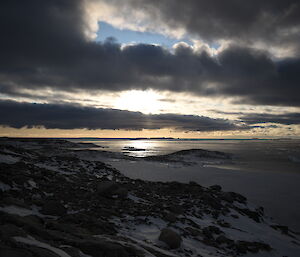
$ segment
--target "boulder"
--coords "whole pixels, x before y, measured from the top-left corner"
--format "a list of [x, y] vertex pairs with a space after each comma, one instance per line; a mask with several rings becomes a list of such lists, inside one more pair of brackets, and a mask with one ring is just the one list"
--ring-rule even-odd
[[181, 236], [176, 232], [169, 228], [164, 228], [161, 232], [159, 238], [159, 240], [167, 244], [170, 248], [171, 249], [176, 249], [180, 247], [182, 240]]

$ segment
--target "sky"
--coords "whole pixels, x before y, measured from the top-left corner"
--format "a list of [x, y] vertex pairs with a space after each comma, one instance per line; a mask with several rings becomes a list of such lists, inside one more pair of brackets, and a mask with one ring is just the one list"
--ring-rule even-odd
[[283, 137], [300, 138], [300, 3], [296, 0], [225, 1], [181, 0], [81, 0], [29, 1], [3, 0], [0, 4], [0, 136], [37, 137], [163, 137], [196, 138], [274, 138]]

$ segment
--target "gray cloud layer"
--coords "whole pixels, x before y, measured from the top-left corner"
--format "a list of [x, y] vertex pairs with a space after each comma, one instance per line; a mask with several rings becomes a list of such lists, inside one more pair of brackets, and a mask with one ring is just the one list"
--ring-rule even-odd
[[247, 124], [251, 124], [268, 123], [275, 123], [287, 125], [300, 124], [300, 113], [288, 113], [284, 114], [247, 114], [240, 117], [239, 118], [239, 119]]
[[112, 0], [106, 0], [106, 2], [113, 3], [120, 8], [130, 8], [143, 11], [155, 19], [169, 25], [170, 28], [184, 27], [188, 32], [199, 36], [205, 40], [212, 40], [225, 39], [243, 41], [247, 42], [264, 41], [273, 44], [285, 44], [297, 46], [300, 38], [299, 32], [300, 26], [300, 4], [298, 0], [260, 0], [244, 1], [228, 0], [224, 1], [216, 0], [212, 0], [208, 1], [204, 0], [154, 0], [150, 1], [146, 0], [126, 0], [122, 1]]
[[[209, 56], [206, 52], [196, 53], [186, 47], [180, 47], [173, 53], [159, 46], [139, 44], [121, 49], [120, 45], [111, 40], [101, 43], [86, 41], [84, 34], [84, 21], [82, 7], [83, 1], [79, 0], [70, 1], [66, 0], [47, 1], [33, 0], [26, 1], [4, 0], [0, 4], [0, 29], [1, 33], [0, 48], [0, 93], [12, 95], [19, 94], [20, 89], [38, 89], [50, 87], [60, 90], [69, 91], [77, 89], [86, 90], [102, 89], [113, 91], [131, 89], [139, 89], [154, 88], [160, 90], [168, 90], [178, 92], [191, 92], [200, 95], [240, 97], [244, 103], [295, 106], [300, 106], [300, 59], [295, 58], [278, 61], [273, 61], [267, 53], [249, 48], [235, 45], [231, 46], [215, 57]], [[192, 10], [202, 10], [199, 16], [206, 10], [215, 10], [212, 14], [215, 20], [211, 19], [207, 21], [212, 26], [209, 30], [219, 33], [218, 26], [222, 26], [226, 34], [230, 36], [241, 31], [240, 26], [245, 28], [254, 26], [257, 19], [257, 15], [261, 16], [264, 12], [279, 15], [284, 9], [287, 14], [276, 28], [294, 28], [299, 20], [297, 4], [293, 5], [293, 1], [265, 1], [256, 1], [247, 14], [247, 4], [239, 4], [232, 14], [234, 1], [228, 1], [228, 5], [224, 6], [214, 1], [206, 6], [207, 1], [148, 1], [161, 7], [159, 14], [166, 18], [170, 17], [171, 9], [176, 14], [175, 8], [181, 8], [190, 17], [185, 22], [178, 16], [178, 22], [184, 23], [190, 30], [195, 31], [203, 26], [202, 19], [194, 19], [197, 13]], [[141, 8], [148, 4], [144, 1], [140, 1]], [[244, 17], [245, 21], [240, 24], [237, 19]], [[231, 27], [239, 27], [233, 31]], [[204, 5], [203, 11], [199, 4]], [[168, 4], [170, 10], [166, 10]]]
[[170, 114], [148, 115], [138, 112], [134, 112], [112, 109], [107, 109], [84, 107], [68, 105], [43, 104], [23, 103], [12, 101], [0, 101], [0, 124], [16, 128], [20, 128], [26, 126], [30, 127], [41, 126], [52, 129], [79, 129], [83, 128], [92, 129], [122, 129], [131, 130], [154, 129], [172, 128], [177, 130], [186, 131], [218, 131], [241, 130], [248, 129], [251, 127], [245, 126], [237, 125], [230, 121], [223, 119], [214, 119], [204, 116], [184, 115]]

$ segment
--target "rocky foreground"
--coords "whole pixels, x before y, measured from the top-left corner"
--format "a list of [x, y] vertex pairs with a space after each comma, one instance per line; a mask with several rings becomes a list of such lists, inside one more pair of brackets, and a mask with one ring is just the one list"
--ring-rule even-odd
[[111, 257], [156, 256], [162, 257], [177, 256], [300, 256], [300, 245], [299, 236], [287, 227], [276, 224], [269, 218], [265, 216], [263, 208], [252, 205], [241, 194], [230, 192], [223, 192], [221, 187], [217, 185], [206, 188], [194, 182], [183, 184], [175, 182], [163, 183], [129, 179], [115, 169], [96, 158], [92, 161], [88, 151], [77, 149], [84, 146], [61, 140], [15, 140], [5, 138], [0, 140], [0, 257]]

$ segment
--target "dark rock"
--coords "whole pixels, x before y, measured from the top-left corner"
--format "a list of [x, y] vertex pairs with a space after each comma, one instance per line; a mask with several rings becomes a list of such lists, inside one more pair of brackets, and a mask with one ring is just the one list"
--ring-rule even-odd
[[237, 241], [235, 245], [237, 252], [240, 253], [244, 254], [248, 252], [256, 253], [260, 251], [269, 251], [272, 249], [269, 245], [262, 242], [253, 242], [241, 241]]
[[182, 240], [180, 235], [176, 232], [168, 228], [164, 228], [161, 232], [159, 238], [159, 240], [167, 244], [170, 248], [171, 249], [176, 249], [180, 247], [181, 243]]
[[0, 238], [4, 239], [7, 238], [18, 236], [25, 236], [26, 234], [22, 229], [12, 224], [5, 224], [0, 226]]
[[219, 244], [232, 244], [234, 241], [230, 239], [223, 235], [221, 235], [216, 238], [216, 242]]
[[42, 213], [47, 215], [62, 216], [66, 214], [67, 213], [67, 209], [59, 202], [54, 200], [49, 200], [51, 201], [46, 201], [46, 203], [44, 203], [44, 205], [41, 211]]
[[79, 253], [81, 252], [77, 249], [73, 247], [68, 247], [70, 246], [64, 247], [64, 246], [59, 248], [63, 249], [62, 250], [68, 254], [73, 257], [82, 257], [82, 254]]
[[219, 235], [219, 234], [223, 233], [218, 227], [214, 226], [209, 226], [204, 228], [203, 228], [202, 232], [205, 238], [208, 239], [213, 239], [213, 235], [215, 234]]
[[35, 257], [32, 253], [27, 250], [23, 249], [18, 249], [4, 248], [0, 247], [0, 256], [3, 257]]
[[173, 213], [178, 214], [183, 214], [184, 212], [184, 210], [182, 206], [178, 205], [173, 205], [169, 206], [168, 210]]
[[[83, 253], [99, 257], [127, 257], [136, 256], [134, 253], [133, 255], [134, 249], [130, 249], [117, 244], [104, 241], [88, 240], [84, 240], [82, 241], [77, 241], [76, 245]], [[131, 252], [132, 254], [129, 253]]]
[[282, 234], [284, 234], [288, 235], [289, 234], [289, 230], [288, 226], [276, 225], [272, 225], [270, 226], [276, 230], [279, 229], [280, 230]]
[[245, 204], [247, 203], [247, 198], [243, 196], [240, 194], [233, 192], [228, 192], [233, 198], [235, 201]]
[[261, 215], [257, 212], [250, 210], [246, 208], [244, 209], [239, 209], [239, 210], [242, 214], [246, 215], [250, 218], [257, 222], [258, 223], [260, 223], [260, 217]]
[[26, 176], [20, 175], [16, 175], [18, 176], [14, 176], [12, 179], [16, 184], [21, 185], [23, 186], [26, 181], [27, 183], [28, 178]]
[[218, 220], [217, 222], [219, 226], [228, 228], [231, 227], [230, 223], [227, 222], [223, 220]]
[[126, 188], [122, 187], [117, 183], [112, 181], [103, 181], [97, 184], [97, 191], [98, 195], [106, 197], [111, 197], [115, 195], [116, 195], [121, 198], [126, 198], [128, 194], [128, 192]]
[[176, 222], [177, 218], [175, 215], [169, 212], [167, 212], [166, 214], [165, 212], [164, 218], [165, 220], [171, 223], [172, 223]]
[[221, 199], [227, 202], [232, 203], [234, 202], [234, 198], [230, 192], [223, 192], [220, 197], [221, 197]]
[[231, 214], [231, 218], [232, 217], [236, 219], [240, 218], [239, 217], [239, 216], [235, 214]]
[[223, 188], [219, 185], [213, 185], [209, 187], [210, 189], [215, 191], [220, 192], [222, 189]]
[[189, 234], [195, 237], [201, 235], [201, 231], [192, 227], [186, 227], [185, 230], [188, 231]]
[[3, 199], [3, 203], [7, 205], [13, 205], [24, 208], [29, 209], [31, 208], [29, 206], [25, 204], [23, 198], [22, 200], [12, 197], [7, 197]]
[[127, 198], [128, 194], [128, 190], [124, 187], [119, 187], [114, 193], [115, 196], [116, 194], [119, 198], [123, 198], [123, 199]]
[[34, 256], [41, 257], [60, 257], [60, 255], [58, 255], [55, 253], [47, 249], [42, 248], [38, 247], [33, 247], [32, 245], [29, 249], [33, 254], [34, 252]]

